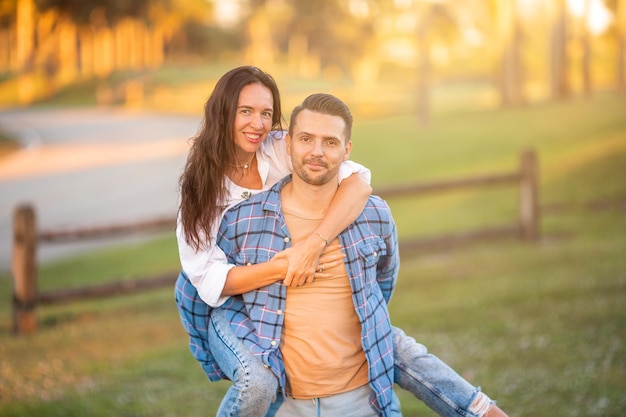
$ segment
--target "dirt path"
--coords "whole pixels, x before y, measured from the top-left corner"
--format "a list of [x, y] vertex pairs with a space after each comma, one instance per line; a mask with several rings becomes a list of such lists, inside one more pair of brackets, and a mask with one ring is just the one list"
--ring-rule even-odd
[[[38, 228], [43, 229], [68, 226], [84, 226], [143, 220], [175, 215], [177, 198], [177, 182], [188, 151], [188, 138], [196, 133], [200, 117], [134, 112], [130, 113], [114, 109], [25, 109], [0, 111], [0, 128], [20, 137], [25, 148], [0, 159], [0, 271], [6, 271], [10, 268], [12, 220], [16, 205], [27, 203], [36, 208]], [[38, 261], [48, 261], [98, 247], [104, 243], [42, 246], [38, 252]]]

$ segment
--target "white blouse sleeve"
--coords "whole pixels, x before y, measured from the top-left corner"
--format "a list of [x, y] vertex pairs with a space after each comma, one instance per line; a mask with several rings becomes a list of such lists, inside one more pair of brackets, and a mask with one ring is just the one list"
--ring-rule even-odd
[[345, 179], [356, 173], [358, 175], [366, 182], [371, 185], [371, 172], [368, 168], [353, 161], [348, 160], [343, 162], [340, 167], [338, 175], [339, 179], [339, 183]]
[[221, 296], [226, 280], [228, 272], [236, 265], [228, 264], [226, 257], [222, 250], [214, 244], [219, 223], [216, 226], [212, 232], [211, 247], [197, 251], [187, 243], [182, 227], [180, 216], [177, 221], [176, 235], [177, 237], [180, 262], [183, 270], [188, 277], [192, 284], [196, 288], [201, 299], [211, 307], [219, 307], [230, 297], [226, 296]]

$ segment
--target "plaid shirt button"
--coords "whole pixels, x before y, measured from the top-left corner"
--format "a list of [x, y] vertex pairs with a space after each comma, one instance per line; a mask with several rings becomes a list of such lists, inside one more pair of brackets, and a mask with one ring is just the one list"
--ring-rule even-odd
[[284, 242], [288, 243], [290, 240], [290, 238], [289, 237], [285, 237], [284, 240]]

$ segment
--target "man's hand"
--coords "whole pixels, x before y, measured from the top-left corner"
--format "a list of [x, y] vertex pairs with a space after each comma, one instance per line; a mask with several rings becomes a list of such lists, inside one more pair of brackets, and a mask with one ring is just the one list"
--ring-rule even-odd
[[311, 235], [308, 238], [292, 247], [278, 253], [273, 257], [279, 259], [283, 258], [287, 259], [288, 263], [287, 273], [283, 281], [284, 285], [291, 286], [300, 286], [313, 281], [319, 258], [325, 246], [324, 242], [315, 236]]
[[331, 278], [334, 274], [326, 272], [332, 268], [337, 266], [344, 262], [346, 256], [341, 250], [341, 245], [337, 244], [338, 245], [332, 245], [326, 248], [320, 257], [318, 265], [315, 274], [315, 278]]
[[312, 283], [316, 277], [323, 278], [327, 278], [333, 275], [322, 272], [341, 263], [345, 256], [340, 252], [341, 245], [333, 245], [326, 248], [321, 240], [313, 236], [275, 255], [274, 259], [286, 259], [288, 263], [287, 273], [283, 282], [284, 285], [295, 287], [303, 285], [307, 283]]

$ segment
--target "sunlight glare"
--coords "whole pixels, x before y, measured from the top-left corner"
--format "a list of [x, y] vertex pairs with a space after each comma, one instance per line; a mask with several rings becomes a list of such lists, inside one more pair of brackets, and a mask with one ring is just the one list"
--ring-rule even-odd
[[[604, 32], [610, 24], [612, 20], [611, 14], [607, 9], [602, 0], [590, 0], [588, 14], [586, 21], [587, 26], [593, 35], [598, 35]], [[582, 18], [585, 14], [585, 2], [588, 0], [568, 0], [567, 3], [569, 11], [577, 18]]]
[[370, 8], [367, 2], [363, 0], [350, 0], [348, 5], [350, 13], [354, 16], [360, 18], [367, 18], [370, 14]]
[[215, 6], [214, 11], [214, 18], [217, 23], [221, 26], [226, 27], [231, 27], [238, 23], [241, 17], [242, 11], [242, 6], [240, 1], [224, 0], [215, 0], [214, 3]]
[[612, 16], [604, 4], [601, 0], [594, 0], [591, 5], [590, 15], [588, 18], [588, 24], [591, 31], [594, 35], [598, 35], [604, 32], [610, 25], [612, 20]]
[[570, 11], [574, 16], [579, 18], [583, 16], [585, 12], [585, 4], [586, 0], [568, 0], [567, 2], [568, 8]]

